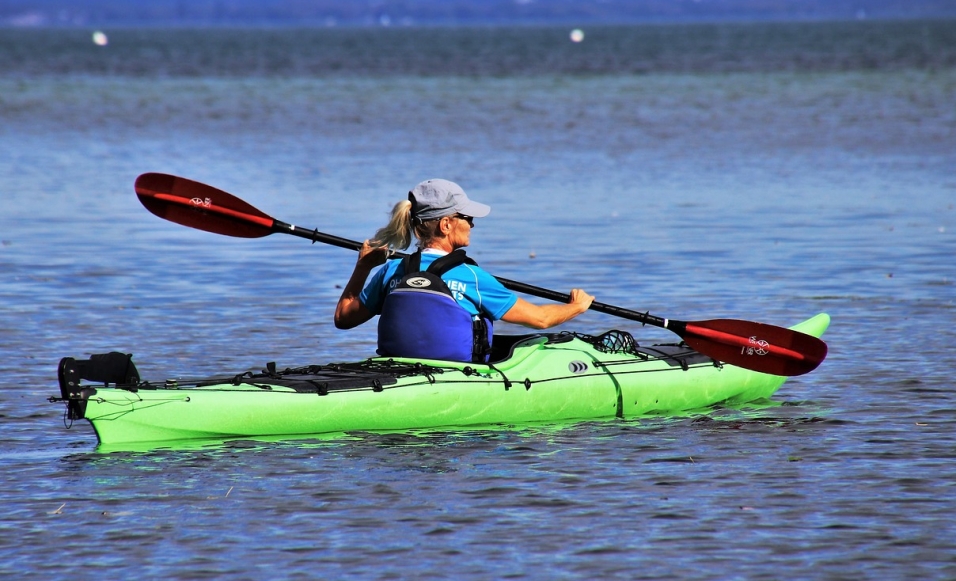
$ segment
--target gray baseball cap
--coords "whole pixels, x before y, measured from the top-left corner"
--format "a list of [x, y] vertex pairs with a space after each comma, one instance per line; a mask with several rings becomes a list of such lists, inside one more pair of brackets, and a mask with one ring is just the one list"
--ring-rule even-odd
[[420, 183], [411, 190], [408, 198], [412, 205], [412, 218], [422, 222], [459, 213], [463, 215], [478, 218], [486, 216], [490, 213], [491, 208], [486, 205], [470, 200], [458, 184], [444, 179], [430, 179]]

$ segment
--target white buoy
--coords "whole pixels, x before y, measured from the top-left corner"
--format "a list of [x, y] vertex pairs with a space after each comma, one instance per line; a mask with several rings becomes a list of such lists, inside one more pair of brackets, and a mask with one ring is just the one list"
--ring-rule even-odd
[[92, 39], [95, 44], [99, 46], [106, 46], [108, 43], [108, 38], [106, 34], [100, 31], [95, 31], [92, 36]]
[[570, 34], [570, 39], [572, 42], [579, 43], [584, 40], [584, 32], [580, 29], [573, 29]]

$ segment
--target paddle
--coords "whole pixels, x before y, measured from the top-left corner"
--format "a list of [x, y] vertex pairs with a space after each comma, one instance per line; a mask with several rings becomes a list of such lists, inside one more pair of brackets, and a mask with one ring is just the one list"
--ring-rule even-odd
[[[827, 353], [827, 345], [818, 338], [789, 329], [760, 323], [731, 319], [724, 319], [690, 322], [667, 319], [594, 301], [590, 308], [602, 313], [671, 330], [697, 351], [716, 360], [740, 367], [774, 375], [791, 376], [810, 372], [822, 362]], [[287, 234], [352, 250], [360, 250], [362, 243], [295, 226], [275, 219], [233, 195], [201, 183], [167, 174], [147, 173], [137, 177], [135, 190], [142, 204], [155, 215], [179, 224], [218, 234], [255, 239], [277, 233]], [[567, 302], [570, 295], [503, 278], [496, 278], [508, 289], [550, 300]], [[395, 253], [392, 258], [405, 257], [403, 253]]]

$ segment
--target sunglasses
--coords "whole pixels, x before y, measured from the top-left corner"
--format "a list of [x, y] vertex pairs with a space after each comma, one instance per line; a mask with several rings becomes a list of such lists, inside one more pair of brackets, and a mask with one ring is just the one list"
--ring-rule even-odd
[[[463, 214], [457, 213], [452, 215], [446, 216], [448, 217], [466, 221], [472, 229], [475, 226], [474, 221], [474, 217], [465, 215]], [[437, 221], [443, 218], [434, 218], [426, 221]]]

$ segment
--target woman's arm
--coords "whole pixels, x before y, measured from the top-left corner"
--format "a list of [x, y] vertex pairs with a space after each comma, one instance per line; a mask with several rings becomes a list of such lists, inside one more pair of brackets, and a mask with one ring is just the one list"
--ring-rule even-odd
[[595, 298], [580, 289], [573, 289], [570, 294], [570, 302], [562, 304], [535, 305], [519, 297], [516, 302], [505, 314], [502, 318], [503, 321], [537, 329], [546, 329], [563, 323], [587, 311]]
[[359, 298], [369, 274], [375, 267], [384, 263], [388, 255], [388, 247], [372, 247], [366, 239], [359, 252], [359, 256], [352, 274], [342, 293], [336, 307], [334, 318], [334, 325], [340, 329], [350, 329], [366, 322], [374, 316], [361, 302]]

